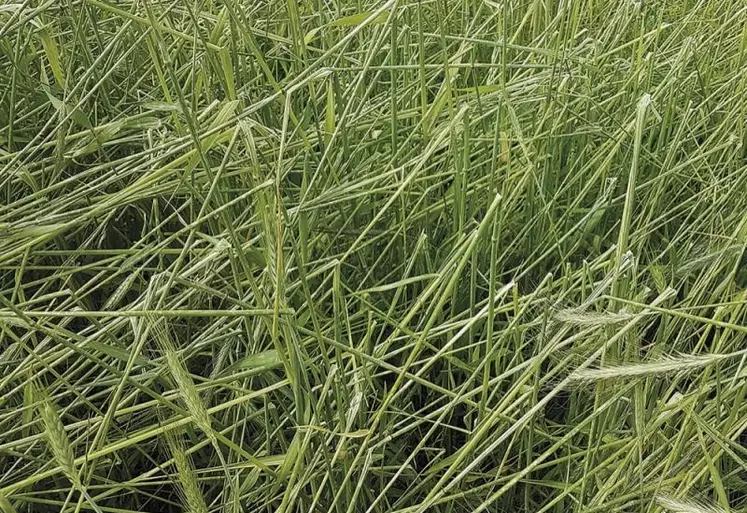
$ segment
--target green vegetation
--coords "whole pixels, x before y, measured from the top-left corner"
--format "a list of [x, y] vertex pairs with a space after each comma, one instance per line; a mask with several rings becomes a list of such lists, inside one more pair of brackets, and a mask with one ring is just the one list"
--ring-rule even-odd
[[687, 512], [747, 512], [747, 4], [733, 0], [2, 0], [0, 14], [0, 512], [266, 512], [270, 513]]

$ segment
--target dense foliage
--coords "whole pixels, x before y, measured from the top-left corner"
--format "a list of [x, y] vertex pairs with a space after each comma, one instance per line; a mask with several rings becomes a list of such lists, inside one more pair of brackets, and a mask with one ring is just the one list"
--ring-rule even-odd
[[17, 0], [0, 4], [0, 512], [278, 512], [381, 513], [746, 511], [747, 505], [747, 150], [747, 4], [733, 0]]

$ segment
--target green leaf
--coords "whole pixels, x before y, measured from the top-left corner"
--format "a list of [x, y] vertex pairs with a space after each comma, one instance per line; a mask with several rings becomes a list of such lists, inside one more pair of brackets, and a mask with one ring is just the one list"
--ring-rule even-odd
[[[226, 102], [212, 121], [209, 127], [209, 130], [213, 130], [229, 121], [234, 114], [238, 106], [239, 102], [235, 100]], [[228, 129], [211, 135], [205, 138], [202, 143], [203, 151], [208, 151], [224, 139], [229, 138], [233, 131], [233, 127], [229, 127]]]
[[71, 107], [56, 97], [45, 87], [44, 90], [50, 102], [55, 108], [59, 112], [63, 115], [68, 115], [69, 113], [71, 118], [78, 126], [91, 130], [94, 129], [90, 121], [87, 117], [80, 109]]
[[[123, 362], [127, 362], [130, 357], [130, 352], [120, 347], [92, 340], [86, 343], [86, 348], [91, 349], [117, 359]], [[135, 357], [135, 362], [139, 365], [148, 365], [152, 363], [150, 360], [140, 355]]]
[[49, 100], [53, 107], [57, 110], [63, 115], [65, 115], [67, 111], [67, 107], [65, 103], [54, 96], [49, 90], [45, 88], [44, 90]]
[[225, 123], [232, 117], [236, 110], [238, 106], [238, 101], [235, 100], [226, 102], [210, 124], [210, 129], [213, 129]]
[[236, 100], [235, 79], [234, 80], [233, 66], [230, 54], [227, 48], [223, 48], [219, 53], [220, 62], [223, 74], [226, 81], [227, 93], [230, 100]]
[[84, 144], [80, 145], [72, 154], [72, 158], [77, 158], [94, 152], [101, 148], [105, 143], [113, 139], [120, 131], [125, 124], [122, 122], [116, 122], [106, 126], [99, 130], [96, 130], [95, 137], [89, 137]]
[[166, 112], [177, 112], [181, 111], [180, 106], [172, 103], [157, 101], [148, 101], [141, 104], [144, 109], [148, 110]]
[[14, 12], [22, 8], [23, 7], [23, 3], [13, 3], [15, 4], [10, 4], [0, 5], [0, 13], [9, 12]]
[[3, 513], [17, 513], [17, 510], [13, 506], [5, 495], [0, 491], [0, 511]]
[[[360, 25], [373, 15], [374, 12], [369, 11], [363, 12], [337, 19], [329, 23], [328, 26], [335, 27], [347, 27]], [[381, 24], [387, 21], [389, 14], [386, 10], [377, 16], [369, 23], [374, 24]]]
[[151, 116], [147, 116], [145, 117], [136, 117], [125, 121], [124, 126], [126, 129], [141, 130], [156, 129], [163, 125], [159, 118]]
[[480, 95], [487, 94], [497, 92], [501, 90], [499, 85], [495, 85], [491, 84], [492, 85], [482, 85], [475, 87], [464, 88], [460, 88], [459, 91], [469, 94], [482, 94]]
[[310, 30], [305, 34], [304, 41], [306, 45], [310, 44], [314, 39], [316, 37], [317, 33], [321, 31], [325, 26], [321, 26], [319, 27], [315, 27]]
[[46, 56], [56, 82], [61, 88], [65, 88], [65, 81], [63, 71], [61, 64], [59, 51], [56, 42], [45, 27], [38, 29], [37, 34], [42, 44]]
[[[322, 26], [313, 28], [307, 32], [304, 38], [305, 44], [310, 44], [321, 30], [327, 27], [348, 27], [361, 25], [374, 14], [371, 10], [364, 12], [340, 18]], [[389, 13], [386, 10], [374, 18], [369, 24], [372, 25], [385, 23], [388, 19]]]
[[[16, 230], [12, 229], [11, 228], [8, 237], [13, 240], [28, 238], [33, 238], [42, 237], [56, 232], [64, 228], [67, 225], [61, 224], [51, 224], [47, 225], [36, 225], [24, 227]], [[0, 236], [2, 236], [1, 232]]]
[[223, 374], [228, 375], [236, 373], [236, 372], [264, 368], [268, 369], [278, 367], [282, 365], [282, 361], [277, 351], [273, 349], [258, 353], [250, 354], [227, 368]]
[[330, 144], [329, 143], [335, 130], [336, 106], [334, 90], [331, 79], [327, 84], [326, 106], [325, 111], [325, 134], [324, 136], [325, 146]]

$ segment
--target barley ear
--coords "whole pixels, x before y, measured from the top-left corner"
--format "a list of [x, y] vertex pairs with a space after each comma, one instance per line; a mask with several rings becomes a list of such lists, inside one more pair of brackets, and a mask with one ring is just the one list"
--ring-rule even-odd
[[701, 500], [690, 498], [683, 498], [685, 499], [676, 498], [667, 494], [658, 494], [655, 498], [656, 502], [664, 509], [673, 513], [727, 513], [727, 511], [718, 506]]
[[165, 358], [168, 369], [180, 392], [185, 405], [199, 428], [203, 431], [213, 444], [217, 443], [209, 413], [193, 381], [171, 339], [166, 323], [161, 319], [150, 317], [151, 329], [154, 337]]
[[182, 441], [172, 434], [168, 434], [166, 438], [176, 467], [179, 484], [181, 488], [184, 504], [190, 513], [207, 513], [208, 509], [201, 491], [199, 483], [194, 471], [192, 463], [184, 448]]
[[75, 460], [74, 451], [66, 432], [61, 419], [57, 411], [50, 398], [43, 393], [39, 393], [40, 400], [39, 411], [44, 427], [44, 432], [48, 445], [51, 450], [55, 460], [65, 475], [76, 488], [82, 491], [82, 483], [75, 467]]

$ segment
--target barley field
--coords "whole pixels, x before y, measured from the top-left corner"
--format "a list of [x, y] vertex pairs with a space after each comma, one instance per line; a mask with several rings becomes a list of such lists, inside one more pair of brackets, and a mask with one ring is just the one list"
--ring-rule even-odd
[[747, 3], [734, 0], [0, 0], [0, 512], [381, 513], [747, 513]]

